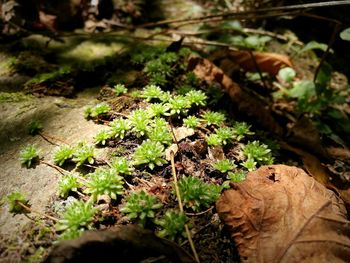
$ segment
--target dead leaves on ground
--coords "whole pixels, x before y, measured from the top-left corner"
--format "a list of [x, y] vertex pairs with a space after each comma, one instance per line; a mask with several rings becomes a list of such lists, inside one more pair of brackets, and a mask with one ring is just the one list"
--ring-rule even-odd
[[218, 213], [230, 228], [232, 237], [236, 243], [242, 262], [346, 262], [350, 257], [350, 224], [346, 217], [346, 210], [343, 203], [332, 191], [328, 190], [309, 176], [302, 169], [281, 165], [263, 166], [256, 171], [248, 174], [247, 178], [244, 182], [232, 184], [233, 189], [225, 191], [217, 203]]
[[210, 83], [216, 83], [220, 85], [223, 90], [227, 92], [231, 99], [238, 109], [240, 111], [256, 120], [261, 125], [267, 129], [279, 135], [282, 135], [283, 131], [282, 127], [278, 124], [272, 116], [269, 108], [262, 102], [258, 98], [254, 97], [242, 90], [238, 84], [232, 81], [223, 71], [208, 60], [203, 58], [197, 57], [192, 57], [189, 61], [189, 70], [192, 70], [198, 79], [204, 80]]

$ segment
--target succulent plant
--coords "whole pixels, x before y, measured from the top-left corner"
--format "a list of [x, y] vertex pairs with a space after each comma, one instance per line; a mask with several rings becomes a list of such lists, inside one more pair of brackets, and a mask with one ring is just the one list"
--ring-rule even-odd
[[29, 168], [33, 163], [39, 159], [39, 151], [35, 145], [28, 145], [20, 151], [20, 157], [19, 157], [21, 164], [26, 166]]
[[172, 140], [172, 136], [170, 131], [169, 130], [169, 129], [165, 120], [160, 118], [157, 118], [152, 126], [147, 130], [147, 134], [148, 138], [152, 141], [159, 142], [163, 144], [167, 145], [171, 144]]
[[205, 93], [199, 90], [190, 90], [186, 95], [186, 97], [189, 101], [191, 105], [193, 104], [197, 106], [204, 106], [206, 105], [206, 101], [207, 97]]
[[221, 191], [221, 187], [216, 185], [210, 184], [204, 182], [198, 178], [193, 176], [187, 176], [189, 177], [184, 177], [178, 181], [178, 185], [181, 197], [183, 200], [185, 206], [192, 209], [193, 211], [197, 212], [204, 208], [206, 208], [216, 201], [219, 196]]
[[66, 209], [61, 215], [61, 217], [56, 225], [56, 231], [76, 231], [80, 229], [91, 229], [95, 213], [96, 213], [96, 209], [93, 207], [91, 202], [76, 201], [69, 205]]
[[217, 146], [222, 145], [222, 141], [218, 135], [216, 134], [209, 134], [209, 135], [205, 137], [206, 143], [207, 141], [208, 146]]
[[131, 175], [134, 170], [134, 167], [133, 167], [131, 162], [129, 161], [124, 157], [118, 157], [114, 158], [111, 164], [111, 168], [118, 174]]
[[27, 213], [30, 212], [18, 203], [20, 203], [25, 204], [23, 205], [29, 206], [28, 203], [29, 202], [23, 193], [19, 192], [13, 192], [9, 194], [8, 194], [6, 198], [9, 206], [9, 212], [11, 213], [18, 214]]
[[254, 133], [255, 132], [251, 132], [250, 129], [251, 126], [244, 122], [236, 122], [233, 126], [233, 131], [235, 135], [237, 140], [239, 141], [243, 139], [246, 135], [253, 135]]
[[148, 126], [149, 125], [151, 121], [151, 117], [149, 113], [145, 110], [143, 109], [138, 109], [133, 111], [132, 111], [129, 116], [129, 119], [132, 125], [132, 131], [135, 132], [138, 137], [143, 136], [146, 134]]
[[148, 164], [149, 167], [152, 171], [154, 169], [155, 165], [160, 166], [168, 162], [163, 158], [165, 151], [164, 147], [161, 143], [152, 141], [148, 139], [142, 143], [135, 151], [134, 156], [134, 163], [135, 165]]
[[237, 183], [245, 180], [246, 176], [246, 173], [242, 172], [228, 172], [228, 178], [229, 178], [231, 182]]
[[66, 199], [70, 191], [75, 191], [76, 193], [78, 186], [79, 188], [79, 184], [77, 180], [77, 177], [71, 174], [66, 174], [68, 175], [63, 175], [63, 177], [59, 180], [58, 185], [59, 196]]
[[224, 145], [228, 144], [227, 143], [235, 138], [235, 135], [232, 129], [228, 127], [221, 127], [216, 130], [216, 133]]
[[80, 166], [86, 163], [93, 164], [95, 156], [94, 155], [94, 150], [93, 146], [87, 145], [83, 143], [81, 143], [76, 146], [73, 154], [73, 158], [72, 160], [77, 163], [78, 166]]
[[236, 166], [233, 161], [226, 159], [222, 159], [224, 160], [220, 160], [213, 164], [213, 168], [221, 172], [221, 173], [225, 173], [234, 169]]
[[124, 181], [122, 177], [117, 174], [114, 169], [97, 168], [94, 173], [90, 174], [90, 178], [86, 184], [85, 183], [86, 188], [84, 192], [92, 195], [94, 201], [96, 201], [99, 196], [104, 195], [108, 195], [113, 199], [117, 199], [117, 195], [121, 195], [124, 193], [124, 189], [123, 185]]
[[146, 99], [147, 101], [151, 101], [153, 99], [158, 99], [162, 96], [163, 92], [161, 88], [158, 86], [154, 85], [150, 84], [152, 85], [148, 85], [143, 89], [142, 93], [142, 97]]
[[206, 111], [202, 116], [203, 120], [208, 124], [206, 125], [213, 125], [220, 126], [225, 123], [226, 118], [224, 114], [222, 113], [210, 111]]
[[159, 209], [163, 206], [158, 200], [156, 196], [145, 193], [142, 189], [142, 191], [135, 193], [131, 194], [126, 200], [125, 205], [119, 210], [126, 214], [131, 220], [135, 220], [144, 225], [145, 225], [147, 219], [153, 219], [155, 216], [155, 210]]
[[131, 122], [127, 119], [126, 119], [119, 118], [114, 120], [109, 124], [111, 128], [110, 131], [110, 135], [113, 137], [118, 138], [118, 137], [122, 139], [124, 138], [127, 132], [127, 131], [131, 130]]
[[72, 158], [73, 158], [74, 150], [74, 148], [68, 145], [64, 145], [60, 146], [54, 151], [53, 158], [55, 164], [61, 166], [68, 160]]
[[148, 110], [149, 114], [153, 117], [157, 117], [169, 115], [168, 114], [169, 107], [167, 105], [159, 103], [154, 103], [150, 105], [147, 110]]
[[247, 160], [242, 163], [242, 166], [246, 168], [249, 171], [254, 171], [256, 168], [257, 162], [253, 161], [255, 160], [251, 158], [248, 158]]
[[94, 138], [95, 143], [99, 145], [105, 145], [107, 141], [108, 140], [112, 138], [114, 134], [110, 131], [112, 130], [103, 129], [103, 130], [98, 131]]
[[158, 220], [156, 220], [156, 224], [158, 224], [162, 229], [157, 233], [160, 237], [169, 239], [170, 240], [174, 241], [178, 236], [186, 237], [185, 225], [188, 220], [188, 219], [184, 213], [173, 211], [168, 210], [162, 218]]
[[189, 128], [193, 128], [193, 129], [198, 127], [200, 125], [200, 121], [199, 118], [198, 118], [194, 116], [188, 116], [188, 117], [183, 119], [184, 126], [188, 127]]
[[101, 115], [108, 113], [111, 109], [109, 105], [105, 103], [102, 103], [98, 104], [93, 107], [87, 107], [84, 112], [85, 119], [86, 118], [95, 118], [100, 116]]
[[171, 115], [178, 114], [178, 115], [182, 114], [186, 114], [191, 106], [191, 105], [188, 99], [184, 96], [178, 95], [179, 96], [175, 96], [169, 99], [168, 104], [168, 105], [170, 108], [170, 113]]
[[116, 96], [119, 96], [128, 92], [128, 91], [124, 84], [116, 84], [114, 87], [114, 92]]
[[30, 135], [34, 135], [40, 132], [43, 128], [43, 127], [42, 123], [37, 120], [33, 120], [26, 126], [27, 130]]
[[244, 146], [243, 147], [243, 152], [247, 159], [250, 159], [257, 162], [259, 164], [272, 164], [273, 162], [273, 158], [271, 154], [271, 150], [269, 149], [267, 145], [263, 144], [258, 141], [252, 141], [254, 142], [249, 142]]

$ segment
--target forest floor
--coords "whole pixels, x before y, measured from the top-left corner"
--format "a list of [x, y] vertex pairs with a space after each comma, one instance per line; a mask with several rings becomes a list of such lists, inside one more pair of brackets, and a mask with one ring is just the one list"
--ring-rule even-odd
[[[330, 105], [319, 98], [320, 108], [310, 108], [303, 99], [319, 61], [312, 49], [300, 53], [292, 48], [296, 45], [299, 51], [306, 44], [270, 39], [265, 43], [261, 38], [260, 50], [253, 54], [239, 49], [236, 55], [225, 49], [212, 50], [216, 40], [205, 46], [194, 43], [197, 39], [189, 37], [183, 41], [183, 47], [191, 47], [192, 51], [186, 48], [169, 51], [170, 38], [165, 37], [158, 41], [149, 42], [144, 40], [155, 32], [137, 29], [134, 33], [102, 34], [93, 38], [83, 34], [65, 37], [65, 43], [52, 42], [46, 47], [47, 38], [37, 35], [31, 35], [17, 43], [18, 47], [3, 45], [0, 50], [0, 168], [0, 262], [40, 262], [49, 254], [56, 239], [64, 239], [64, 231], [55, 229], [56, 222], [34, 213], [12, 215], [5, 197], [12, 192], [24, 192], [33, 210], [60, 219], [66, 206], [78, 200], [88, 203], [92, 201], [98, 211], [87, 224], [97, 230], [137, 223], [156, 233], [168, 228], [163, 225], [167, 211], [179, 211], [178, 196], [174, 188], [174, 169], [182, 188], [184, 213], [193, 239], [193, 243], [201, 262], [239, 262], [240, 257], [230, 231], [214, 203], [222, 191], [241, 182], [257, 167], [274, 164], [281, 164], [303, 168], [314, 179], [339, 195], [340, 208], [349, 203], [349, 169], [348, 134], [349, 94], [346, 77], [339, 72], [329, 72], [327, 88], [333, 91], [328, 100], [334, 95], [343, 97], [344, 101]], [[124, 179], [115, 179], [115, 184], [123, 188], [122, 193], [112, 188], [94, 195], [93, 178], [113, 167], [114, 162], [123, 158], [127, 161], [128, 170], [118, 171]], [[134, 217], [125, 209], [132, 195], [143, 191], [156, 199], [152, 201], [163, 206], [150, 208], [145, 220], [138, 215]], [[57, 149], [65, 144], [78, 149], [82, 144], [94, 147], [94, 155], [80, 164], [69, 156], [62, 165], [53, 159]], [[147, 150], [152, 151], [160, 145], [160, 155], [152, 160], [135, 160], [138, 151], [148, 139], [155, 140], [155, 133], [160, 135], [159, 144], [154, 144]], [[34, 145], [40, 150], [39, 158], [28, 167], [19, 161], [20, 152], [28, 145]], [[180, 228], [174, 237], [166, 231], [165, 237], [172, 239], [190, 254], [194, 253], [184, 229]], [[77, 187], [63, 193], [58, 185], [67, 174], [72, 174], [80, 181]], [[116, 128], [113, 135], [99, 141], [97, 134], [103, 130], [112, 131], [118, 120], [128, 120], [130, 127], [121, 131]], [[254, 55], [257, 66], [271, 75], [261, 79], [261, 74], [247, 73], [252, 65], [243, 61], [250, 60], [250, 55]], [[156, 103], [167, 106], [161, 112], [149, 117], [141, 115]], [[288, 66], [294, 69], [293, 82], [289, 82], [277, 71]], [[33, 121], [37, 121], [43, 126], [35, 136], [28, 133], [28, 125]], [[200, 91], [199, 98], [186, 105], [181, 99], [189, 100], [191, 90]], [[219, 160], [230, 160], [228, 168], [222, 171], [214, 166]], [[184, 120], [189, 116], [196, 116], [198, 123], [190, 127]], [[161, 91], [146, 91], [152, 81], [162, 87]], [[138, 127], [134, 116], [139, 108], [140, 120], [146, 127]], [[202, 183], [202, 189], [187, 194], [185, 188], [195, 188]], [[163, 59], [163, 63], [152, 68], [148, 63], [153, 60], [157, 62]], [[43, 76], [43, 72], [60, 72], [53, 77]], [[185, 178], [200, 180], [186, 186]], [[123, 84], [126, 90], [117, 92], [116, 84]], [[164, 78], [158, 78], [162, 67], [166, 67]], [[175, 16], [171, 6], [164, 2], [168, 12]], [[108, 106], [99, 113], [95, 105]], [[301, 80], [308, 80], [304, 86], [294, 85]], [[216, 118], [207, 117], [213, 112], [217, 113]], [[334, 118], [344, 126], [334, 125]], [[218, 130], [227, 134], [221, 139]], [[141, 38], [149, 45], [139, 44]], [[348, 215], [341, 209], [345, 221]], [[281, 91], [276, 100], [275, 91]], [[324, 112], [334, 112], [327, 117]], [[249, 154], [248, 147], [255, 148]]]

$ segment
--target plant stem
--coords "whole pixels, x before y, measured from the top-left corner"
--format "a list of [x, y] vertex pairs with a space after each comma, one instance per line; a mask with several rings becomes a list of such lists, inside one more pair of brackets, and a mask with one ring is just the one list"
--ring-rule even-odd
[[[174, 153], [171, 149], [170, 154], [170, 155], [172, 170], [172, 174], [173, 174], [175, 190], [179, 205], [180, 212], [184, 213], [182, 201], [179, 189], [178, 187], [177, 178], [174, 160]], [[196, 262], [200, 262], [198, 255], [191, 236], [191, 232], [189, 231], [188, 224], [185, 224], [185, 229], [191, 249], [195, 258]]]
[[52, 220], [56, 222], [60, 221], [56, 218], [49, 215], [47, 215], [43, 213], [36, 210], [34, 210], [31, 208], [27, 206], [21, 202], [17, 201], [17, 204], [24, 208], [26, 210], [31, 213], [34, 213], [47, 218]]

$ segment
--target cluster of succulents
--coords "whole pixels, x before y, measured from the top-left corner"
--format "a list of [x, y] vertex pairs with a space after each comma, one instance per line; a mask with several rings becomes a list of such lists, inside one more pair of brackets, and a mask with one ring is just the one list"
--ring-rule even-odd
[[237, 167], [236, 166], [233, 161], [227, 159], [223, 159], [218, 161], [213, 164], [213, 168], [221, 172], [221, 173], [225, 173], [229, 171], [233, 171], [232, 170]]
[[189, 177], [184, 176], [183, 178], [178, 181], [178, 185], [180, 193], [180, 195], [183, 200], [185, 206], [192, 209], [193, 211], [197, 212], [204, 208], [207, 208], [216, 201], [219, 196], [222, 189], [221, 187], [213, 184], [209, 184], [204, 182], [200, 179], [196, 177], [192, 176], [187, 176]]
[[72, 160], [78, 165], [76, 166], [80, 166], [87, 163], [89, 164], [93, 164], [95, 161], [95, 157], [94, 148], [93, 146], [82, 143], [81, 143], [76, 147], [75, 147]]
[[165, 153], [165, 149], [163, 145], [159, 142], [156, 142], [148, 139], [148, 140], [143, 141], [141, 145], [136, 148], [135, 152], [133, 157], [135, 165], [148, 164], [148, 167], [152, 170], [154, 169], [156, 165], [161, 166], [167, 163], [167, 162], [164, 158]]
[[57, 148], [54, 153], [53, 156], [54, 163], [60, 166], [61, 166], [68, 160], [72, 159], [75, 149], [72, 147], [68, 145], [62, 145]]
[[243, 152], [247, 159], [258, 163], [259, 164], [272, 164], [273, 162], [273, 158], [270, 150], [267, 145], [263, 144], [258, 141], [252, 141], [254, 142], [249, 142], [244, 146], [243, 147]]
[[128, 92], [128, 90], [125, 86], [124, 84], [117, 84], [113, 87], [115, 88], [113, 89], [116, 96], [119, 96]]
[[80, 185], [77, 179], [77, 177], [71, 174], [66, 174], [68, 175], [63, 175], [60, 179], [58, 183], [58, 186], [59, 196], [63, 198], [67, 198], [70, 192], [73, 191], [77, 192], [78, 188]]
[[91, 202], [86, 202], [77, 200], [67, 207], [65, 211], [61, 215], [60, 219], [56, 225], [56, 230], [61, 231], [68, 232], [60, 238], [63, 239], [74, 237], [78, 237], [82, 230], [87, 229], [91, 229], [93, 226], [93, 222], [94, 216], [97, 211], [93, 206]]
[[210, 111], [206, 111], [206, 112], [202, 114], [202, 118], [208, 126], [209, 125], [214, 125], [219, 126], [223, 125], [226, 119], [225, 115], [223, 113]]
[[128, 119], [118, 118], [119, 119], [115, 119], [109, 124], [110, 128], [110, 133], [111, 137], [123, 139], [128, 131], [131, 130], [131, 123]]
[[107, 195], [113, 199], [117, 199], [117, 195], [122, 195], [124, 192], [124, 186], [123, 188], [124, 181], [123, 177], [117, 174], [114, 169], [97, 168], [92, 174], [89, 174], [89, 179], [86, 184], [85, 183], [86, 188], [84, 192], [92, 195], [93, 200], [97, 200], [97, 198], [103, 195]]
[[102, 115], [104, 115], [108, 113], [111, 109], [109, 105], [105, 103], [101, 103], [91, 107], [87, 107], [84, 112], [84, 115], [86, 119], [92, 118], [96, 118]]
[[187, 237], [185, 229], [185, 224], [187, 223], [188, 219], [185, 214], [180, 212], [168, 210], [161, 219], [155, 220], [156, 224], [160, 226], [163, 229], [157, 232], [158, 236], [174, 241], [177, 237], [181, 236], [183, 237]]
[[155, 211], [159, 209], [163, 206], [158, 200], [156, 196], [148, 194], [142, 190], [142, 191], [131, 194], [126, 200], [125, 205], [119, 210], [126, 214], [132, 220], [136, 221], [144, 226], [148, 219], [154, 219], [155, 215]]
[[184, 126], [188, 127], [189, 128], [198, 128], [196, 127], [200, 126], [200, 119], [194, 116], [188, 116], [188, 117], [183, 119], [183, 122]]
[[39, 152], [38, 148], [34, 145], [27, 145], [27, 146], [23, 148], [20, 152], [20, 157], [19, 157], [21, 164], [27, 166], [27, 167], [31, 167], [31, 165], [39, 159]]

